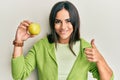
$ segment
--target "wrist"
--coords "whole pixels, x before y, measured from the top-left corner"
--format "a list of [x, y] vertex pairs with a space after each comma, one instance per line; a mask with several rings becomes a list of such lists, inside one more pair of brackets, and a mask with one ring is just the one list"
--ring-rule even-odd
[[14, 40], [13, 43], [14, 46], [19, 47], [23, 47], [24, 43], [23, 41]]
[[104, 64], [105, 61], [103, 57], [101, 60], [100, 58], [97, 62], [98, 65]]

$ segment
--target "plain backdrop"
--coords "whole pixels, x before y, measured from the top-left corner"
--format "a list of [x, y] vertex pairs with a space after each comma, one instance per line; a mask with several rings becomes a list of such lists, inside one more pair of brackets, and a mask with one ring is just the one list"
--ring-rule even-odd
[[[81, 30], [80, 28], [81, 33], [81, 37], [85, 39], [89, 42], [94, 38], [95, 39], [95, 43], [97, 47], [106, 60], [106, 61], [112, 69], [114, 73], [115, 79], [115, 80], [119, 80], [120, 78], [120, 53], [120, 4], [120, 0], [68, 0], [70, 1], [76, 6], [79, 12], [81, 21]], [[49, 33], [49, 23], [48, 25], [49, 14], [52, 7], [56, 2], [61, 1], [59, 0], [0, 0], [0, 54], [0, 80], [14, 80], [12, 79], [11, 70], [11, 60], [13, 51], [13, 47], [12, 43], [14, 39], [16, 30], [20, 22], [21, 22], [24, 20], [29, 20], [33, 22], [37, 22], [40, 24], [41, 28], [41, 33], [37, 36], [26, 41], [25, 40], [24, 50], [24, 54], [28, 53], [27, 52], [38, 39], [40, 39]], [[36, 70], [31, 73], [27, 80], [37, 80], [37, 70]], [[91, 75], [89, 72], [89, 80], [93, 80]]]

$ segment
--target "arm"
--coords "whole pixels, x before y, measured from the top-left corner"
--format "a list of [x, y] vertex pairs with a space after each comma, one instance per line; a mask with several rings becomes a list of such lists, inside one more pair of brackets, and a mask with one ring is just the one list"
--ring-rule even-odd
[[34, 69], [35, 65], [35, 59], [34, 50], [30, 50], [29, 54], [24, 58], [23, 53], [22, 55], [23, 51], [23, 42], [32, 36], [26, 32], [29, 30], [27, 29], [29, 25], [31, 22], [27, 21], [23, 21], [19, 26], [16, 32], [16, 34], [15, 39], [13, 45], [14, 43], [13, 57], [11, 62], [12, 64], [11, 63], [12, 67], [12, 74], [14, 79], [17, 80], [15, 79], [19, 80], [17, 79], [23, 79], [28, 76], [33, 69]]
[[87, 48], [85, 49], [85, 53], [87, 57], [87, 59], [91, 62], [95, 62], [97, 66], [100, 77], [100, 80], [111, 80], [113, 73], [111, 69], [106, 62], [104, 58], [97, 49], [94, 43], [94, 40], [92, 40], [91, 43], [92, 48]]
[[[21, 55], [22, 54], [23, 46], [24, 41], [33, 36], [29, 34], [28, 31], [28, 26], [29, 26], [31, 22], [27, 21], [23, 21], [23, 23], [22, 21], [18, 27], [17, 31], [16, 32], [15, 39], [13, 45], [14, 43], [13, 57], [14, 58], [15, 58]], [[23, 44], [21, 45], [18, 44]]]
[[33, 48], [29, 50], [28, 54], [24, 57], [21, 53], [21, 56], [15, 57], [17, 58], [12, 58], [12, 63], [11, 61], [12, 65], [11, 63], [12, 67], [12, 73], [13, 79], [18, 80], [23, 80], [29, 76], [31, 72], [35, 69], [36, 65], [36, 60], [35, 53], [36, 55], [35, 49], [34, 45]]
[[96, 63], [98, 68], [98, 71], [100, 75], [100, 79], [103, 80], [110, 80], [113, 74], [112, 70], [111, 69], [108, 65], [103, 57], [101, 56], [102, 59]]

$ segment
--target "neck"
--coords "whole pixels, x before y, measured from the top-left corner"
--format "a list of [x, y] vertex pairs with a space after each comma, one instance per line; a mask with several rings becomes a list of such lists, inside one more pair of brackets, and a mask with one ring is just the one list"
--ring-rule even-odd
[[57, 42], [64, 44], [68, 44], [69, 43], [69, 39], [59, 39], [59, 41]]

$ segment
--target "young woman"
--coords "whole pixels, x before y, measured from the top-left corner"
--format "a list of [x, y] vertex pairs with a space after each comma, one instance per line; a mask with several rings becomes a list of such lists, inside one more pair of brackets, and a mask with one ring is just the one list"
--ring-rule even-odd
[[49, 21], [50, 25], [51, 33], [44, 38], [40, 39], [39, 41], [35, 43], [26, 56], [23, 56], [23, 44], [25, 40], [34, 36], [28, 33], [28, 27], [32, 22], [26, 20], [20, 23], [20, 24], [16, 32], [16, 34], [14, 42], [14, 46], [12, 62], [12, 74], [14, 79], [17, 80], [23, 80], [27, 78], [32, 71], [36, 68], [37, 68], [38, 72], [39, 80], [87, 80], [88, 72], [92, 73], [94, 78], [98, 80], [113, 80], [113, 73], [109, 66], [107, 64], [105, 60], [96, 47], [93, 39], [90, 44], [80, 37], [80, 33], [79, 31], [80, 25], [80, 21], [78, 12], [76, 8], [71, 2], [67, 1], [62, 1], [57, 3], [53, 6], [53, 7], [50, 14]]

